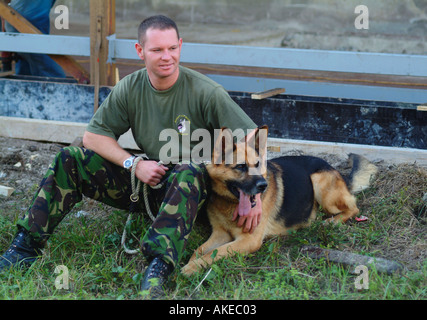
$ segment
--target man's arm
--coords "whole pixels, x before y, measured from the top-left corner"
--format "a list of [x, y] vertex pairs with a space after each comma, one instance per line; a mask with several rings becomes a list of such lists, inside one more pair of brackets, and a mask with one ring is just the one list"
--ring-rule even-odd
[[[105, 159], [123, 168], [123, 161], [130, 157], [132, 155], [122, 148], [120, 146], [115, 139], [107, 136], [101, 135], [86, 131], [83, 137], [83, 143], [84, 147], [93, 151]], [[160, 166], [154, 161], [139, 161], [135, 173], [137, 178], [143, 182], [153, 186], [157, 185], [160, 181], [168, 168], [164, 166]]]
[[83, 144], [85, 148], [92, 150], [98, 154], [105, 159], [119, 166], [122, 166], [123, 161], [130, 157], [131, 154], [119, 146], [116, 140], [110, 137], [101, 135], [86, 131], [83, 137]]

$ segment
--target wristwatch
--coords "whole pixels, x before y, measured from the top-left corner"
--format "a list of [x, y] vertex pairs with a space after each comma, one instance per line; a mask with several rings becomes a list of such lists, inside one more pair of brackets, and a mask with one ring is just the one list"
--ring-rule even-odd
[[131, 169], [135, 158], [137, 157], [134, 156], [132, 156], [123, 161], [123, 166], [125, 169], [129, 169], [129, 170]]

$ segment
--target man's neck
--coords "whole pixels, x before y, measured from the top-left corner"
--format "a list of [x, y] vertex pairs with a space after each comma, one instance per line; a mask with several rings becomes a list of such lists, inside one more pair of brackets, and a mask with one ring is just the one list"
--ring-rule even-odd
[[168, 77], [162, 78], [157, 77], [153, 75], [148, 72], [149, 80], [153, 88], [159, 91], [163, 91], [167, 90], [173, 86], [177, 81], [179, 77], [179, 68], [178, 68], [175, 73]]

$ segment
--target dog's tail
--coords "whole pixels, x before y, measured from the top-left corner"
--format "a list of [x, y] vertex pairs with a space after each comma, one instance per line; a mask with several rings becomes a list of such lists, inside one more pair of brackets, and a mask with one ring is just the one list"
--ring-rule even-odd
[[376, 166], [364, 157], [356, 154], [349, 154], [349, 160], [352, 167], [352, 170], [348, 177], [345, 179], [349, 188], [350, 192], [354, 194], [362, 191], [369, 187], [373, 177], [374, 177], [378, 170], [377, 166]]

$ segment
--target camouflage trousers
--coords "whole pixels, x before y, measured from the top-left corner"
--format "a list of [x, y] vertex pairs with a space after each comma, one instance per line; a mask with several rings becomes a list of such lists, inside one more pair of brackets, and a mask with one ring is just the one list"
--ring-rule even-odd
[[[43, 242], [47, 240], [64, 217], [70, 212], [74, 205], [82, 200], [83, 195], [119, 209], [129, 209], [131, 205], [130, 196], [132, 192], [130, 171], [116, 165], [104, 159], [93, 151], [84, 148], [72, 147], [66, 147], [58, 153], [48, 171], [42, 180], [29, 208], [22, 219], [17, 222], [18, 226], [27, 229], [37, 241]], [[205, 165], [190, 164], [178, 164], [168, 170], [164, 178], [166, 182], [162, 188], [155, 190], [148, 188], [154, 195], [150, 195], [151, 203], [156, 202], [158, 210], [156, 218], [142, 239], [142, 253], [149, 257], [162, 256], [164, 260], [176, 266], [181, 259], [198, 212], [202, 208], [207, 196], [208, 176]]]

